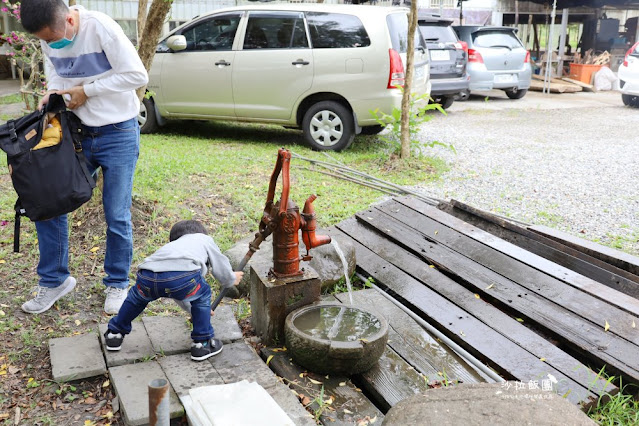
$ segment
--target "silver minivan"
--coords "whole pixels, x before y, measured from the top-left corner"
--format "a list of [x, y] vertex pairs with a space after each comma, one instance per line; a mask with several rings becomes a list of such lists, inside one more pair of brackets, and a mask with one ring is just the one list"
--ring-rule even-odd
[[[402, 94], [397, 87], [404, 84], [407, 42], [408, 9], [395, 7], [368, 7], [348, 5], [302, 4], [277, 4], [238, 7], [220, 10], [197, 17], [168, 34], [159, 44], [149, 75], [148, 98], [143, 101], [139, 119], [142, 133], [150, 133], [170, 119], [226, 120], [269, 123], [302, 129], [305, 140], [312, 148], [320, 150], [342, 150], [350, 146], [356, 133], [374, 134], [382, 130], [370, 112], [377, 109], [388, 114], [400, 107]], [[416, 32], [415, 70], [412, 91], [418, 95], [430, 93], [428, 52], [420, 33]]]
[[469, 91], [499, 89], [504, 90], [507, 96], [512, 99], [519, 99], [525, 96], [530, 86], [532, 72], [530, 62], [530, 55], [516, 35], [516, 29], [509, 27], [469, 26], [455, 26], [454, 28], [460, 40], [467, 43], [468, 51], [468, 73], [470, 77], [469, 86]]

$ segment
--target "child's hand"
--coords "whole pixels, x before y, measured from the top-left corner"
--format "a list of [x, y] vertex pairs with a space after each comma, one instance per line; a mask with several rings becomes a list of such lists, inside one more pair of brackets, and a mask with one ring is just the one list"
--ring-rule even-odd
[[236, 278], [233, 285], [236, 286], [239, 284], [243, 277], [244, 273], [240, 271], [241, 272], [234, 272]]

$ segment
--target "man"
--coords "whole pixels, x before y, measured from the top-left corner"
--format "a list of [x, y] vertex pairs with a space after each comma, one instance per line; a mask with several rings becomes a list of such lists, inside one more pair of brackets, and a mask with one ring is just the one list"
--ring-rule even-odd
[[[130, 211], [133, 176], [139, 152], [139, 127], [137, 121], [139, 101], [134, 90], [148, 83], [148, 75], [135, 49], [118, 24], [105, 14], [89, 11], [80, 6], [67, 7], [62, 0], [23, 0], [21, 4], [21, 18], [23, 27], [40, 39], [45, 59], [45, 69], [49, 90], [40, 103], [39, 108], [48, 102], [50, 93], [59, 93], [65, 97], [68, 107], [81, 119], [85, 132], [82, 145], [91, 173], [101, 168], [103, 176], [103, 204], [107, 226], [105, 259], [104, 263], [106, 294], [104, 309], [107, 314], [117, 314], [126, 296], [129, 283], [128, 275], [133, 253], [131, 215]], [[24, 311], [30, 313], [42, 313], [75, 287], [76, 281], [70, 274], [68, 267], [68, 218], [64, 215], [47, 221], [36, 222], [40, 256], [37, 272], [40, 278], [37, 295], [22, 305]]]

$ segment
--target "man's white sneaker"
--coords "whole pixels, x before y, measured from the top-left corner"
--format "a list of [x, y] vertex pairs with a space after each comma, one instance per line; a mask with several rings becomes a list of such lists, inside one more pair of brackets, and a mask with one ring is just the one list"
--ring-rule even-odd
[[121, 289], [113, 287], [107, 287], [106, 292], [106, 297], [104, 305], [104, 309], [105, 313], [114, 315], [118, 313], [121, 307], [127, 296], [128, 288]]
[[76, 284], [76, 279], [70, 275], [60, 286], [53, 288], [38, 286], [38, 291], [34, 298], [24, 303], [21, 308], [25, 312], [33, 314], [38, 314], [46, 311], [58, 300], [73, 290]]

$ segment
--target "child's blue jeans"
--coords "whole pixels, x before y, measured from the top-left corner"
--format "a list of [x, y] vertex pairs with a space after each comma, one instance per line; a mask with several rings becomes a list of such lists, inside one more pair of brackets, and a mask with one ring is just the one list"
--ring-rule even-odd
[[202, 276], [200, 271], [176, 272], [156, 272], [142, 269], [138, 271], [136, 284], [130, 288], [127, 296], [118, 314], [109, 321], [108, 329], [125, 335], [130, 333], [132, 328], [131, 324], [134, 319], [142, 313], [148, 303], [161, 297], [166, 297], [190, 302], [193, 327], [191, 338], [195, 341], [204, 341], [214, 337], [214, 330], [210, 323], [211, 311], [211, 289]]

